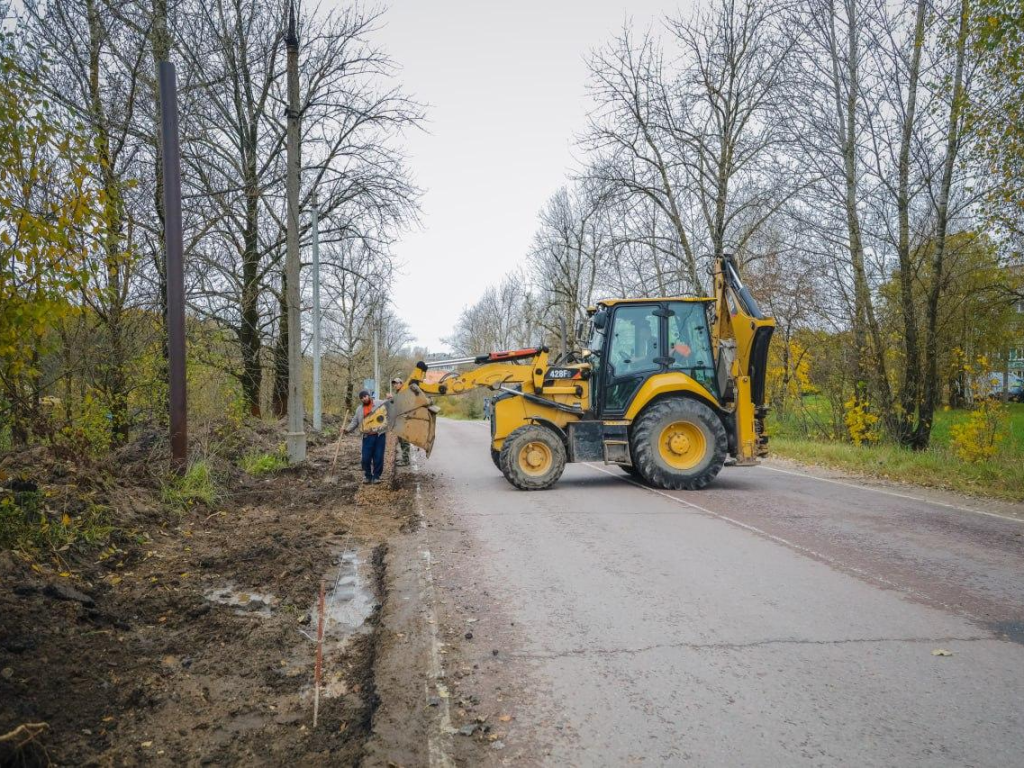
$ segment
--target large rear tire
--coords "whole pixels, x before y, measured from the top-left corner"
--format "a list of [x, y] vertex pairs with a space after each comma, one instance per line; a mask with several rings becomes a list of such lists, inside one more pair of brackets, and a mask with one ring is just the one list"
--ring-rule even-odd
[[526, 425], [516, 429], [504, 440], [499, 458], [500, 467], [506, 479], [515, 487], [522, 490], [543, 490], [552, 486], [562, 475], [567, 460], [565, 447], [560, 437], [548, 428], [535, 425]]
[[631, 450], [635, 465], [645, 480], [655, 487], [677, 490], [698, 490], [707, 486], [717, 475], [724, 465], [728, 449], [728, 441], [725, 429], [717, 414], [707, 405], [691, 398], [675, 397], [656, 402], [645, 410], [636, 421], [631, 437]]

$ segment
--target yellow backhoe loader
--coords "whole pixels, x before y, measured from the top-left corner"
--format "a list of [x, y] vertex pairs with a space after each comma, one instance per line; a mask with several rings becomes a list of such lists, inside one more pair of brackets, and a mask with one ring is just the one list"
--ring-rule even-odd
[[588, 310], [588, 322], [577, 336], [591, 339], [587, 347], [553, 360], [547, 347], [488, 354], [439, 364], [454, 369], [437, 378], [427, 376], [430, 366], [420, 362], [390, 406], [391, 430], [429, 453], [433, 447], [436, 412], [429, 395], [458, 395], [484, 386], [496, 392], [490, 414], [492, 461], [514, 487], [526, 490], [548, 489], [559, 479], [567, 462], [601, 461], [618, 466], [651, 486], [668, 489], [701, 489], [713, 480], [731, 455], [738, 466], [753, 466], [767, 453], [764, 395], [768, 348], [776, 322], [765, 316], [740, 280], [734, 259], [726, 255], [714, 265], [714, 297], [677, 297], [603, 300]]

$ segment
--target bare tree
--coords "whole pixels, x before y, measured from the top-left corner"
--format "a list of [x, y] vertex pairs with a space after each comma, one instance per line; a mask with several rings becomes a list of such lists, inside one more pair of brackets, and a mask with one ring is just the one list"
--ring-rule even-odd
[[[197, 250], [202, 256], [201, 297], [195, 308], [231, 327], [241, 348], [240, 380], [251, 412], [259, 414], [264, 340], [276, 319], [278, 341], [287, 337], [280, 310], [282, 256], [286, 232], [283, 194], [284, 98], [280, 64], [281, 21], [277, 7], [258, 0], [221, 1], [201, 8], [181, 46], [191, 63], [206, 74], [200, 94], [207, 104], [188, 161], [197, 185], [194, 193], [211, 202], [214, 224]], [[368, 42], [380, 15], [351, 6], [326, 16], [306, 14], [299, 20], [304, 42], [302, 65], [303, 154], [306, 161], [301, 207], [307, 208], [314, 191], [320, 200], [322, 244], [355, 238], [385, 254], [396, 230], [413, 218], [418, 192], [407, 179], [403, 158], [393, 142], [402, 130], [420, 120], [420, 108], [387, 82], [394, 70], [388, 57]], [[281, 388], [286, 372], [278, 365], [275, 386]]]
[[103, 257], [94, 272], [97, 288], [81, 294], [100, 323], [106, 348], [99, 363], [97, 384], [111, 413], [111, 433], [115, 444], [126, 441], [132, 419], [129, 408], [133, 330], [127, 316], [138, 267], [136, 231], [138, 219], [131, 195], [138, 172], [137, 118], [147, 47], [147, 39], [132, 28], [117, 24], [102, 0], [54, 0], [41, 4], [35, 0], [25, 2], [26, 30], [48, 57], [43, 83], [50, 98], [65, 110], [69, 120], [85, 124], [96, 146], [92, 173], [103, 198], [103, 228], [93, 235]]
[[476, 303], [462, 311], [451, 336], [443, 340], [459, 355], [473, 355], [491, 351], [524, 348], [536, 343], [541, 331], [536, 299], [528, 286], [525, 275], [521, 272], [513, 272], [506, 275], [497, 286], [490, 287]]
[[560, 190], [550, 199], [540, 215], [540, 224], [529, 255], [529, 260], [538, 289], [542, 310], [543, 323], [552, 337], [558, 337], [561, 322], [565, 324], [567, 345], [571, 348], [577, 345], [576, 327], [583, 318], [585, 309], [596, 297], [602, 253], [609, 243], [609, 233], [601, 224], [600, 212], [604, 201], [603, 191], [591, 183], [579, 182]]
[[928, 292], [925, 337], [924, 395], [914, 442], [916, 448], [926, 447], [930, 436], [934, 413], [940, 401], [941, 387], [938, 372], [939, 306], [945, 286], [944, 274], [947, 239], [950, 222], [954, 175], [965, 136], [964, 120], [967, 59], [970, 13], [968, 0], [958, 0], [955, 6], [955, 22], [949, 26], [955, 30], [952, 43], [953, 67], [950, 79], [949, 104], [942, 172], [935, 191], [935, 242], [931, 263], [931, 285]]
[[681, 251], [669, 251], [681, 257], [691, 290], [699, 290], [701, 282], [698, 272], [697, 255], [692, 244], [692, 229], [686, 208], [685, 170], [687, 144], [673, 141], [665, 133], [666, 128], [684, 121], [686, 117], [670, 114], [672, 110], [685, 109], [686, 103], [674, 101], [670, 93], [661, 49], [650, 30], [637, 38], [627, 26], [610, 44], [591, 55], [589, 89], [597, 105], [588, 120], [588, 129], [578, 142], [594, 157], [587, 170], [588, 177], [605, 187], [644, 197], [660, 209], [673, 228]]
[[679, 45], [684, 70], [667, 89], [668, 96], [678, 107], [668, 104], [660, 112], [664, 134], [686, 149], [678, 152], [706, 228], [712, 258], [717, 259], [728, 250], [742, 253], [751, 237], [789, 198], [800, 177], [790, 171], [784, 151], [786, 139], [783, 89], [792, 39], [781, 32], [781, 4], [751, 0], [719, 0], [706, 11], [671, 20], [668, 25]]

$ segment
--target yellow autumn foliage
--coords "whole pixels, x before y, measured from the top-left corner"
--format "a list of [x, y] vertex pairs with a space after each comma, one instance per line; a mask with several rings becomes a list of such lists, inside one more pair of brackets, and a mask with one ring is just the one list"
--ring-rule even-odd
[[779, 341], [773, 343], [770, 352], [767, 373], [767, 386], [772, 402], [777, 404], [785, 400], [796, 399], [803, 395], [817, 393], [818, 389], [813, 385], [810, 378], [812, 358], [807, 348], [797, 340], [791, 339], [787, 345]]
[[851, 439], [855, 445], [859, 446], [865, 443], [872, 443], [878, 441], [880, 436], [876, 428], [880, 418], [870, 410], [870, 404], [866, 401], [855, 398], [851, 399], [844, 403], [844, 421]]
[[951, 446], [960, 459], [969, 463], [977, 463], [991, 459], [996, 455], [999, 445], [1005, 438], [1009, 414], [1006, 405], [993, 398], [985, 398], [970, 413], [966, 421], [950, 426]]

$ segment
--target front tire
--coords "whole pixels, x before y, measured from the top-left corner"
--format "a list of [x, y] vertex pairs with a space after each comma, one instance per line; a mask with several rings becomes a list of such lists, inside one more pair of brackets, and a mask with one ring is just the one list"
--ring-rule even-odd
[[633, 460], [643, 478], [655, 487], [676, 490], [698, 490], [707, 486], [717, 475], [724, 465], [728, 449], [728, 441], [725, 429], [717, 414], [706, 404], [690, 398], [672, 397], [655, 403], [647, 408], [638, 419], [630, 437]]
[[522, 490], [543, 490], [552, 486], [562, 475], [567, 460], [565, 447], [560, 437], [548, 428], [535, 425], [526, 425], [516, 429], [504, 440], [499, 457], [500, 467], [506, 479], [515, 487]]

